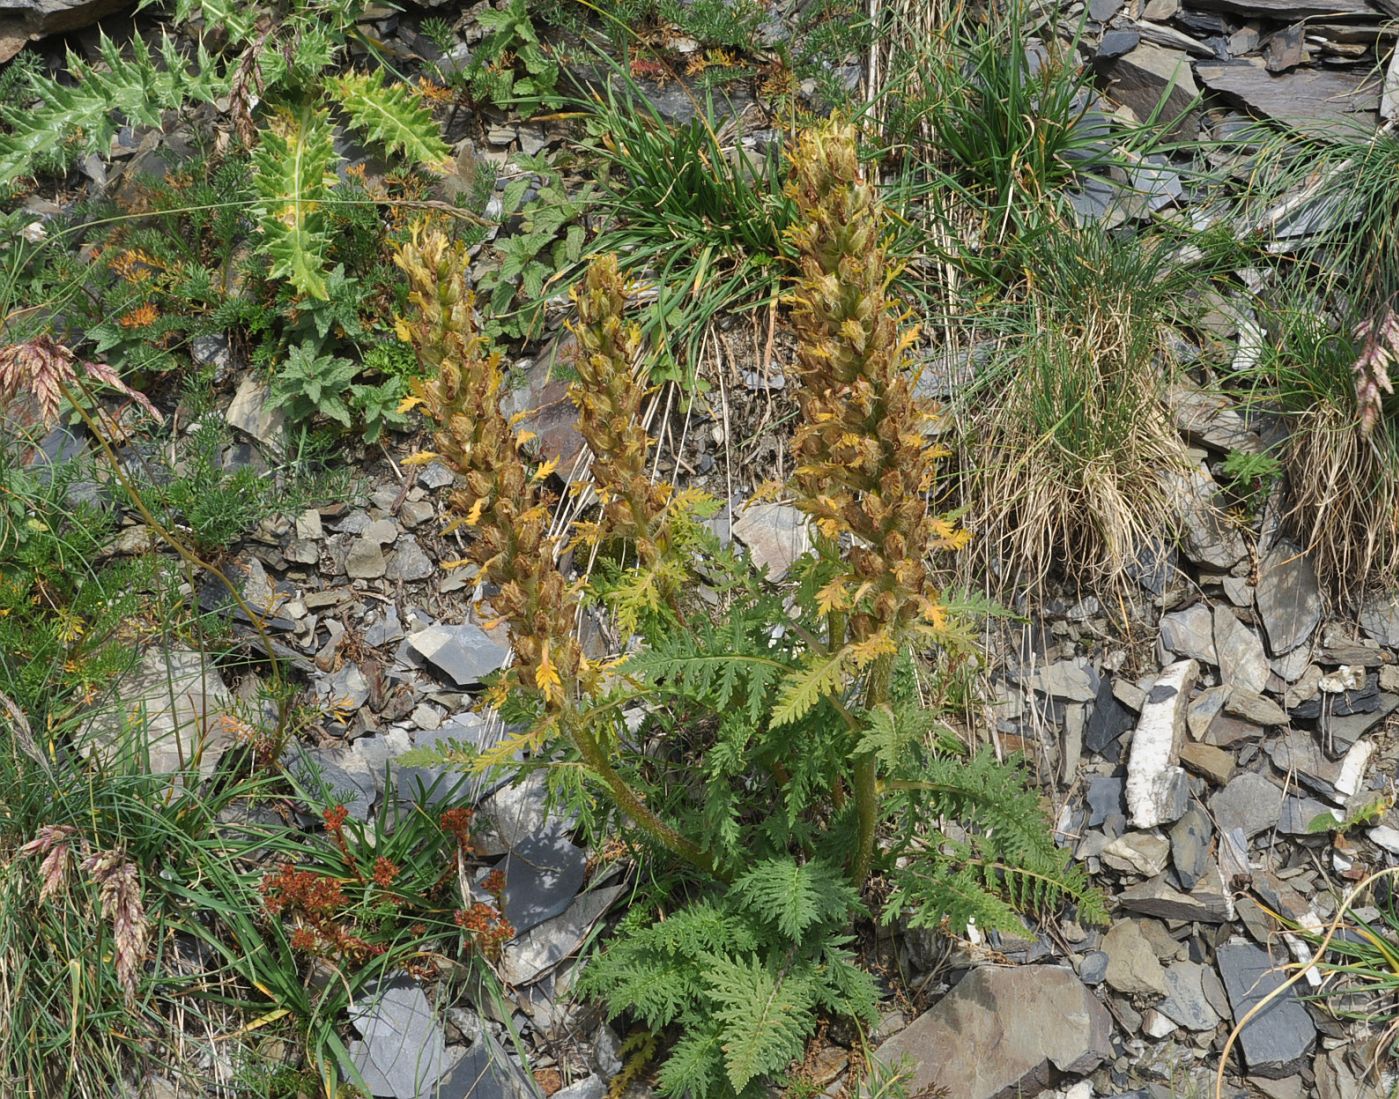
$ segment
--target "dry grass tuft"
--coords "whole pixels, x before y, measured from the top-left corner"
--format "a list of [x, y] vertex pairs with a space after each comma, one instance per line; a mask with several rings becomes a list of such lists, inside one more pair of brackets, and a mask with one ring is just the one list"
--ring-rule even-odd
[[965, 451], [971, 461], [964, 480], [968, 525], [975, 534], [971, 558], [996, 589], [1004, 592], [1040, 589], [1055, 572], [1082, 585], [1119, 585], [1140, 552], [1157, 540], [1171, 541], [1175, 515], [1159, 471], [1188, 465], [1187, 452], [1162, 402], [1165, 381], [1164, 320], [1171, 289], [1159, 255], [1135, 243], [1087, 233], [1068, 237], [1043, 257], [1026, 308], [1013, 318], [999, 345], [995, 366], [979, 379], [967, 404]]

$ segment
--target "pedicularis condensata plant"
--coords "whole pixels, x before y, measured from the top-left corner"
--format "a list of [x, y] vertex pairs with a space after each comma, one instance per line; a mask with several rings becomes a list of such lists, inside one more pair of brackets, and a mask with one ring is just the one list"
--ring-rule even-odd
[[[527, 703], [538, 718], [529, 732], [479, 756], [449, 748], [438, 758], [479, 767], [505, 763], [516, 747], [555, 759], [571, 745], [581, 769], [658, 850], [661, 871], [650, 878], [667, 918], [648, 926], [643, 899], [612, 946], [585, 973], [586, 990], [654, 1032], [680, 1031], [657, 1083], [667, 1096], [757, 1096], [764, 1079], [798, 1058], [821, 1013], [872, 1020], [877, 991], [849, 948], [851, 919], [868, 914], [861, 891], [877, 869], [892, 876], [883, 914], [959, 933], [968, 923], [1019, 928], [1020, 913], [1073, 899], [1083, 921], [1101, 916], [1101, 901], [1051, 839], [1036, 799], [1017, 770], [937, 735], [919, 697], [915, 653], [957, 637], [929, 570], [929, 556], [964, 545], [966, 535], [928, 507], [941, 450], [928, 436], [930, 410], [914, 397], [904, 358], [911, 341], [889, 295], [880, 202], [859, 168], [854, 127], [833, 122], [801, 137], [788, 190], [801, 221], [791, 238], [800, 263], [791, 297], [801, 422], [793, 442], [798, 467], [786, 489], [817, 528], [816, 551], [794, 565], [795, 584], [777, 588], [704, 531], [700, 495], [651, 483], [651, 441], [640, 421], [647, 391], [633, 373], [641, 346], [614, 258], [597, 258], [574, 294], [577, 380], [571, 390], [600, 508], [572, 532], [599, 555], [593, 580], [569, 582], [555, 564], [565, 536], [551, 524], [550, 466], [526, 459], [528, 440], [500, 412], [501, 366], [480, 338], [464, 276], [465, 255], [439, 234], [418, 235], [400, 256], [415, 314], [406, 327], [428, 376], [415, 394], [436, 424], [435, 450], [459, 475], [453, 507], [495, 614], [507, 622], [517, 658], [489, 701]], [[588, 663], [573, 632], [584, 597], [610, 609], [630, 654], [604, 667]], [[963, 824], [966, 838], [953, 841], [937, 828], [944, 816]], [[710, 603], [695, 595], [700, 575], [712, 590]], [[606, 824], [581, 800], [593, 828]]]

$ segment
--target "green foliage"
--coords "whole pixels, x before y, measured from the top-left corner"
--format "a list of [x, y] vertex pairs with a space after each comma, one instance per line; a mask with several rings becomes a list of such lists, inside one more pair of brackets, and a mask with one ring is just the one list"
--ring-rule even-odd
[[352, 383], [357, 373], [357, 366], [347, 359], [319, 352], [313, 343], [307, 341], [290, 349], [286, 360], [274, 380], [269, 406], [273, 408], [285, 408], [294, 421], [308, 420], [318, 415], [332, 420], [347, 428], [351, 426], [352, 420], [349, 398]]
[[655, 1031], [674, 1026], [681, 1035], [658, 1074], [659, 1091], [666, 1096], [692, 1095], [699, 1098], [760, 1094], [760, 1082], [802, 1057], [805, 1041], [816, 1029], [819, 1011], [873, 1025], [878, 994], [871, 978], [855, 964], [842, 929], [859, 906], [859, 897], [833, 866], [778, 857], [759, 861], [727, 890], [687, 904], [661, 921], [643, 927], [636, 917], [583, 974], [584, 991], [602, 998], [613, 1017], [628, 1012]]
[[557, 106], [560, 102], [556, 88], [560, 70], [550, 48], [540, 40], [530, 16], [527, 0], [506, 0], [501, 8], [484, 8], [478, 16], [479, 24], [490, 33], [474, 52], [476, 59], [468, 70], [469, 83], [475, 96], [498, 106], [517, 105], [536, 105]]
[[271, 275], [286, 278], [298, 292], [321, 299], [329, 297], [323, 271], [328, 242], [324, 206], [337, 179], [332, 169], [336, 159], [329, 113], [306, 104], [295, 111], [283, 110], [259, 134], [259, 143], [253, 155], [254, 179], [260, 202], [258, 210], [263, 252], [272, 262]]
[[[496, 239], [488, 260], [477, 267], [476, 283], [486, 315], [486, 331], [494, 337], [533, 338], [543, 331], [544, 310], [551, 291], [581, 258], [585, 234], [581, 219], [593, 201], [594, 189], [590, 183], [570, 193], [559, 172], [544, 157], [517, 156], [516, 160], [525, 173], [510, 183], [501, 194], [502, 219], [520, 218], [517, 229]], [[531, 188], [535, 188], [534, 197], [524, 200]]]
[[333, 79], [329, 84], [338, 106], [347, 116], [352, 126], [363, 134], [366, 139], [411, 164], [430, 166], [442, 162], [450, 152], [428, 107], [403, 85], [385, 85], [383, 69], [368, 75], [353, 73]]
[[10, 93], [16, 102], [4, 111], [5, 132], [0, 133], [0, 185], [13, 187], [38, 166], [60, 164], [85, 151], [106, 154], [121, 121], [159, 127], [163, 111], [181, 108], [189, 103], [209, 103], [228, 91], [229, 81], [202, 46], [192, 61], [185, 60], [168, 34], [154, 53], [140, 35], [131, 39], [130, 56], [102, 33], [98, 45], [100, 64], [91, 66], [69, 51], [66, 68], [77, 82], [66, 85], [31, 72], [28, 91], [38, 104], [20, 102], [19, 92]]
[[1220, 465], [1223, 484], [1233, 496], [1239, 499], [1250, 512], [1257, 512], [1272, 489], [1283, 477], [1282, 462], [1275, 456], [1266, 452], [1231, 450]]

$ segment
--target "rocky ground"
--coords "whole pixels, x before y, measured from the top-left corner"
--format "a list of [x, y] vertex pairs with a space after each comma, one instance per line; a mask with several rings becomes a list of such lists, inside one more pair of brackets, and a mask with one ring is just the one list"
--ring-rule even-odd
[[[878, 1058], [912, 1065], [911, 1094], [1136, 1099], [1210, 1095], [1228, 1034], [1311, 950], [1281, 923], [1310, 932], [1328, 927], [1345, 892], [1372, 872], [1399, 864], [1399, 814], [1392, 798], [1399, 752], [1399, 594], [1372, 599], [1356, 617], [1329, 611], [1308, 556], [1282, 531], [1276, 497], [1254, 515], [1221, 515], [1210, 466], [1232, 450], [1260, 450], [1277, 425], [1248, 421], [1226, 400], [1185, 388], [1172, 396], [1177, 425], [1201, 463], [1177, 495], [1182, 544], [1142, 564], [1133, 591], [1065, 594], [987, 631], [989, 699], [974, 731], [1035, 760], [1062, 839], [1111, 894], [1114, 920], [1102, 929], [1060, 924], [953, 943], [909, 932], [884, 943], [895, 998], [874, 1038]], [[283, 761], [296, 773], [320, 777], [356, 818], [365, 819], [387, 799], [444, 798], [467, 781], [447, 769], [399, 765], [403, 752], [457, 740], [488, 747], [501, 736], [500, 721], [473, 709], [481, 680], [509, 656], [504, 634], [474, 618], [472, 576], [440, 567], [461, 554], [440, 531], [450, 470], [400, 465], [411, 445], [362, 454], [359, 495], [264, 524], [232, 552], [225, 569], [263, 618], [276, 651], [326, 717]], [[504, 911], [516, 931], [498, 966], [509, 996], [436, 1010], [415, 981], [388, 981], [352, 1015], [352, 1054], [375, 1096], [600, 1097], [622, 1066], [616, 1036], [591, 1008], [568, 999], [580, 948], [627, 894], [620, 868], [575, 845], [570, 822], [549, 813], [542, 777], [472, 790], [505, 874]], [[1069, 23], [1087, 15], [1084, 45], [1104, 83], [1102, 108], [1149, 116], [1163, 94], [1182, 143], [1229, 132], [1247, 112], [1308, 125], [1342, 120], [1391, 125], [1390, 91], [1374, 66], [1393, 47], [1392, 0], [1095, 0], [1064, 12]], [[1223, 1094], [1292, 1099], [1363, 1099], [1394, 1087], [1384, 1022], [1336, 1018], [1345, 992], [1310, 969], [1240, 1030]], [[713, 401], [675, 418], [667, 463], [732, 503], [714, 523], [777, 578], [807, 542], [796, 512], [779, 504], [742, 505], [784, 444], [772, 412], [782, 381], [737, 357], [728, 377], [732, 418]], [[119, 695], [146, 704], [157, 734], [151, 765], [172, 770], [191, 752], [193, 729], [256, 685], [224, 682], [215, 663], [196, 652], [152, 650]], [[266, 388], [216, 340], [195, 351], [225, 369], [222, 415], [239, 440], [225, 461], [270, 467], [281, 442], [281, 414], [268, 410]], [[567, 471], [581, 448], [544, 351], [519, 361], [515, 407], [540, 409], [531, 427]], [[110, 6], [42, 0], [2, 0], [0, 42], [72, 29]], [[560, 139], [551, 126], [503, 117], [487, 128], [479, 156], [536, 153]], [[1164, 158], [1146, 180], [1150, 208], [1189, 212], [1189, 188]], [[852, 1049], [833, 1040], [811, 1072], [812, 1087], [834, 1097], [848, 1085]], [[1081, 194], [1083, 216], [1115, 221], [1138, 215], [1123, 184]], [[1248, 356], [1255, 329], [1245, 300], [1220, 303], [1220, 334]], [[213, 583], [200, 597], [252, 651], [263, 641]], [[111, 552], [143, 552], [152, 539], [133, 513]], [[38, 464], [89, 445], [63, 428], [44, 442]], [[86, 729], [87, 751], [108, 749], [118, 728], [98, 715]], [[383, 14], [379, 29], [413, 47], [412, 18]], [[226, 743], [206, 742], [201, 764], [211, 774]]]

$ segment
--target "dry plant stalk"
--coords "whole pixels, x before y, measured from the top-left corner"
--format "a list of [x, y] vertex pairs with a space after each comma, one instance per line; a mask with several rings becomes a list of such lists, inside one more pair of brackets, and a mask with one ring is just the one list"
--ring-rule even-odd
[[[946, 453], [924, 434], [932, 411], [914, 396], [904, 354], [918, 335], [914, 328], [902, 330], [887, 290], [892, 270], [882, 244], [883, 212], [875, 189], [860, 171], [855, 127], [838, 120], [803, 133], [793, 154], [794, 176], [788, 188], [800, 218], [790, 237], [799, 255], [800, 272], [794, 293], [793, 321], [798, 341], [796, 372], [802, 421], [792, 440], [797, 466], [790, 481], [798, 503], [833, 547], [848, 537], [847, 568], [819, 596], [828, 613], [829, 645], [833, 654], [849, 646], [852, 670], [868, 669], [864, 703], [870, 710], [887, 703], [895, 655], [912, 635], [936, 636], [947, 624], [926, 560], [933, 550], [956, 550], [967, 543], [968, 534], [929, 510], [927, 497], [936, 479], [936, 461]], [[850, 877], [862, 886], [872, 865], [878, 812], [877, 763], [872, 752], [855, 756], [853, 780], [859, 826]]]
[[645, 389], [632, 371], [640, 344], [640, 329], [625, 319], [625, 285], [614, 254], [595, 258], [571, 294], [579, 319], [569, 326], [580, 346], [574, 365], [579, 379], [569, 387], [569, 396], [579, 412], [578, 429], [593, 454], [592, 474], [604, 515], [595, 535], [620, 538], [633, 544], [643, 565], [654, 566], [661, 558], [660, 520], [672, 493], [669, 483], [654, 483], [647, 473], [647, 458], [652, 442], [639, 420]]
[[[473, 534], [466, 560], [479, 566], [480, 577], [496, 587], [492, 608], [508, 625], [517, 660], [499, 690], [511, 682], [543, 699], [545, 717], [526, 739], [536, 743], [555, 731], [569, 738], [590, 770], [604, 782], [617, 806], [660, 845], [703, 869], [713, 869], [710, 855], [661, 820], [613, 766], [608, 752], [579, 711], [579, 700], [595, 687], [596, 675], [586, 662], [572, 628], [581, 595], [579, 586], [568, 584], [555, 564], [559, 540], [549, 532], [551, 498], [543, 486], [553, 467], [549, 462], [530, 472], [520, 452], [529, 437], [517, 431], [500, 410], [501, 373], [499, 355], [488, 348], [475, 321], [473, 296], [466, 284], [466, 251], [439, 231], [418, 229], [394, 259], [409, 279], [413, 315], [405, 327], [428, 377], [415, 385], [412, 403], [421, 403], [438, 427], [433, 439], [439, 455], [459, 473], [463, 484], [450, 501], [458, 516], [449, 529], [467, 527]], [[632, 440], [634, 435], [621, 424], [612, 429], [617, 440]], [[603, 454], [624, 470], [627, 456]], [[626, 335], [617, 332], [618, 347], [625, 347]], [[492, 763], [498, 752], [482, 758]], [[519, 740], [505, 743], [508, 752]]]

